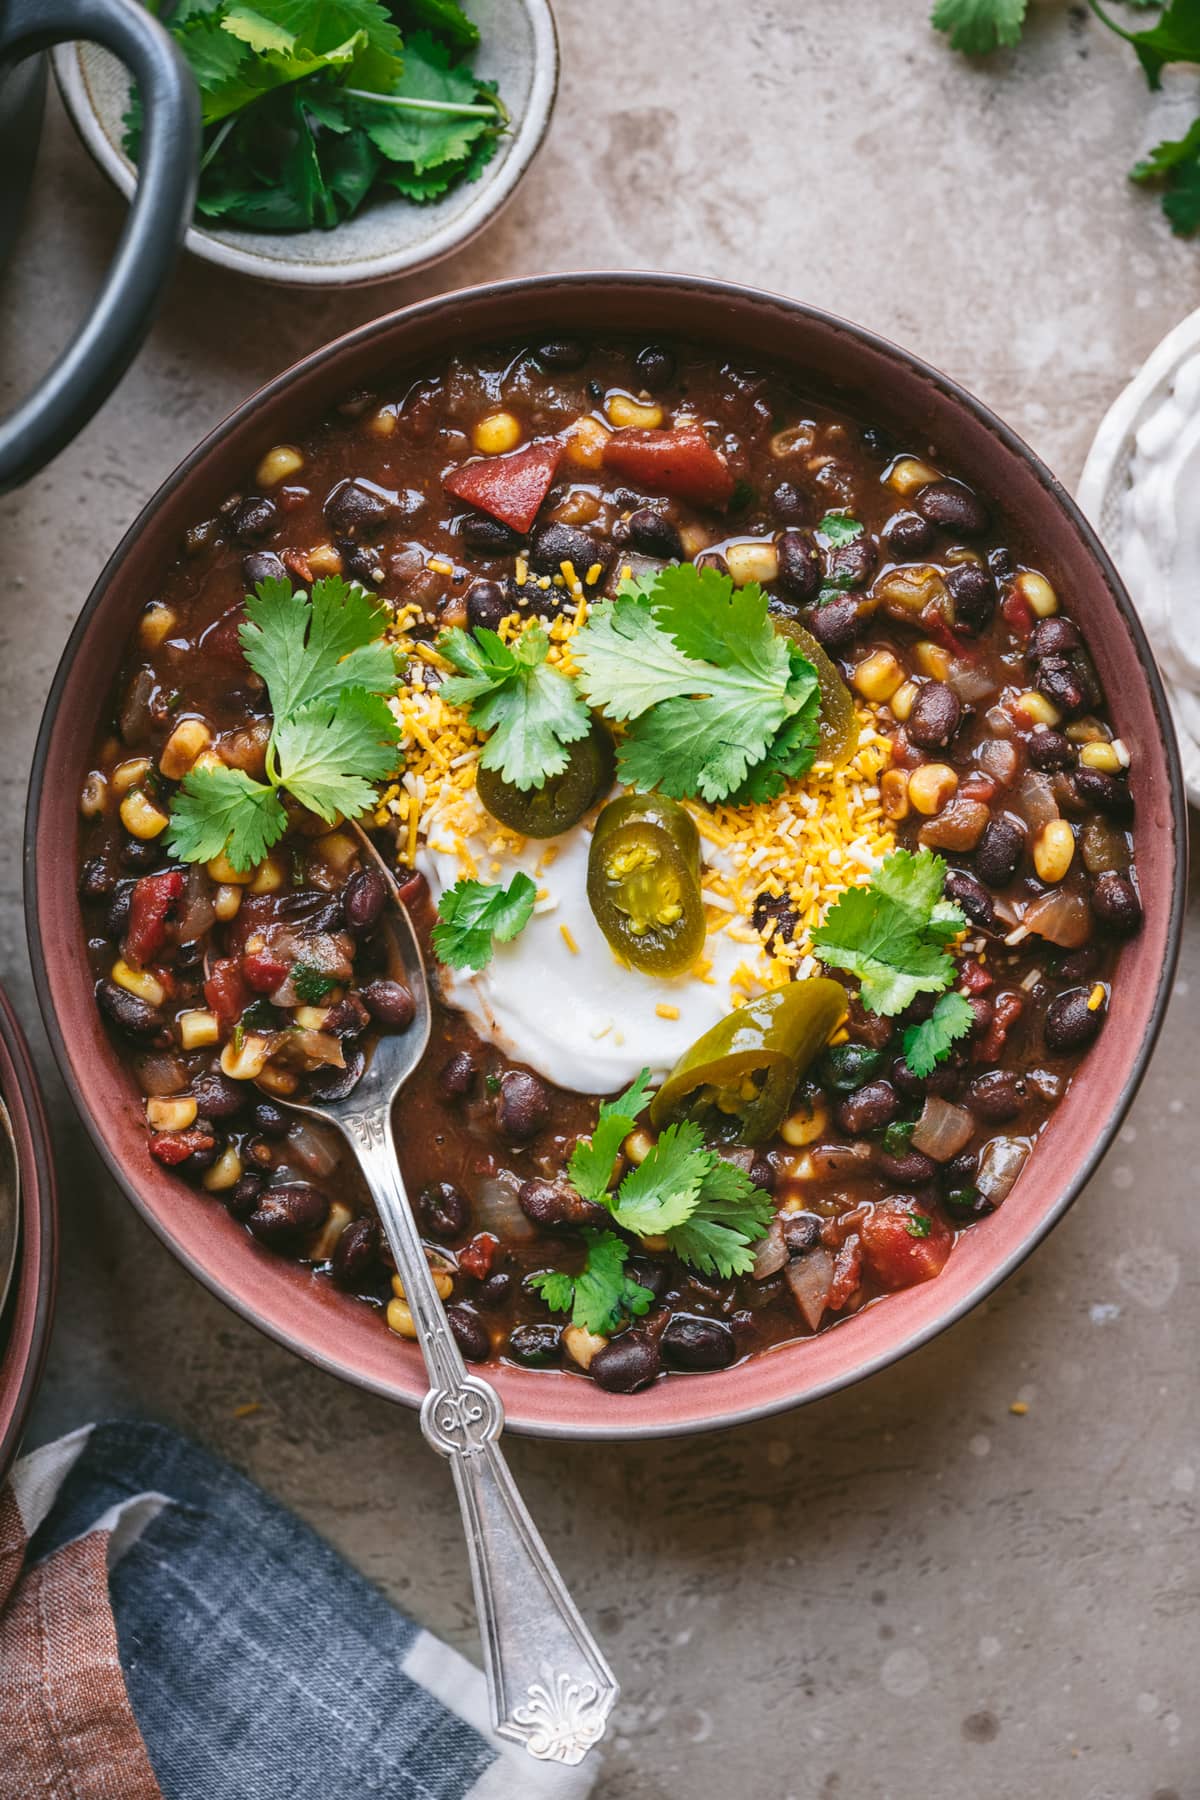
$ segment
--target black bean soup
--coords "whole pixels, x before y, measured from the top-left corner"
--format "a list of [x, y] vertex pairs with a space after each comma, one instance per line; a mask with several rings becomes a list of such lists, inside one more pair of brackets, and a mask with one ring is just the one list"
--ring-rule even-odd
[[[898, 441], [801, 393], [766, 366], [688, 344], [563, 341], [485, 352], [345, 400], [293, 445], [271, 446], [212, 518], [196, 520], [140, 620], [81, 794], [81, 895], [99, 1006], [147, 1106], [146, 1154], [212, 1195], [256, 1239], [379, 1309], [402, 1336], [413, 1326], [366, 1192], [334, 1132], [289, 1114], [290, 1097], [348, 1093], [376, 1032], [406, 1027], [413, 1000], [387, 967], [379, 928], [387, 887], [362, 838], [287, 799], [287, 834], [249, 871], [218, 855], [190, 863], [169, 852], [171, 804], [190, 769], [218, 765], [262, 779], [272, 723], [265, 687], [243, 656], [244, 595], [265, 579], [289, 579], [299, 594], [337, 573], [402, 609], [417, 645], [447, 629], [557, 616], [614, 595], [623, 576], [692, 560], [765, 588], [777, 628], [801, 627], [821, 645], [884, 761], [871, 790], [879, 827], [901, 848], [935, 850], [947, 865], [945, 893], [966, 919], [954, 942], [955, 990], [970, 1004], [970, 1027], [926, 1075], [907, 1064], [902, 1038], [935, 1004], [926, 992], [896, 1017], [869, 1011], [844, 971], [845, 1023], [803, 1069], [769, 1138], [747, 1146], [719, 1125], [709, 1139], [772, 1200], [774, 1214], [745, 1274], [706, 1274], [653, 1234], [624, 1234], [625, 1274], [652, 1296], [644, 1310], [598, 1333], [554, 1311], [529, 1277], [547, 1269], [579, 1270], [587, 1232], [612, 1222], [565, 1175], [572, 1146], [595, 1129], [598, 1103], [508, 1059], [436, 996], [432, 1045], [396, 1110], [400, 1158], [463, 1355], [587, 1373], [608, 1390], [631, 1393], [666, 1371], [712, 1370], [835, 1324], [890, 1291], [937, 1275], [962, 1230], [986, 1227], [1104, 1022], [1121, 940], [1140, 929], [1126, 751], [1110, 723], [1080, 622], [1037, 567], [1038, 554], [926, 444]], [[426, 879], [411, 867], [412, 832], [386, 798], [361, 821], [397, 878], [427, 950], [436, 910]], [[798, 942], [804, 925], [789, 893], [762, 890], [751, 921], [766, 944]], [[635, 1168], [657, 1135], [643, 1117], [624, 1145], [619, 1167]]]

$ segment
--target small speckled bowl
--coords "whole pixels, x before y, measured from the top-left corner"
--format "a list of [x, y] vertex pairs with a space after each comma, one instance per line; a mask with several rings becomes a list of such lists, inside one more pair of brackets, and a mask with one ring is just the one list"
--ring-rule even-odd
[[0, 990], [0, 1094], [11, 1121], [19, 1181], [19, 1242], [12, 1286], [0, 1322], [0, 1482], [15, 1458], [39, 1379], [50, 1334], [57, 1269], [57, 1218], [53, 1169], [47, 1127], [35, 1075], [21, 1028], [4, 994]]
[[930, 451], [1016, 519], [1048, 576], [1083, 623], [1122, 738], [1130, 746], [1145, 926], [1123, 951], [1107, 1024], [1001, 1210], [965, 1235], [937, 1279], [886, 1297], [818, 1335], [771, 1350], [728, 1372], [672, 1376], [633, 1396], [611, 1396], [582, 1376], [505, 1367], [492, 1371], [513, 1429], [548, 1436], [615, 1439], [683, 1433], [744, 1422], [823, 1396], [888, 1365], [962, 1316], [1017, 1267], [1078, 1196], [1114, 1136], [1147, 1064], [1169, 996], [1180, 934], [1186, 866], [1185, 810], [1178, 756], [1157, 671], [1136, 615], [1104, 551], [1067, 492], [1007, 426], [948, 378], [903, 350], [859, 328], [793, 301], [719, 282], [645, 273], [541, 277], [445, 295], [376, 320], [314, 353], [251, 397], [186, 459], [152, 499], [114, 554], [80, 616], [55, 678], [36, 751], [27, 820], [25, 893], [31, 950], [46, 1022], [66, 1081], [103, 1156], [145, 1218], [189, 1268], [242, 1315], [332, 1373], [415, 1407], [426, 1386], [419, 1352], [388, 1333], [378, 1315], [305, 1269], [258, 1246], [222, 1207], [148, 1158], [140, 1096], [105, 1033], [93, 996], [76, 884], [77, 801], [95, 729], [105, 714], [130, 633], [192, 522], [209, 516], [272, 444], [293, 440], [349, 390], [403, 382], [432, 361], [504, 339], [591, 333], [668, 334], [709, 342], [717, 355], [769, 360], [811, 391]]
[[[369, 200], [354, 217], [330, 231], [259, 233], [206, 223], [189, 227], [185, 246], [200, 257], [232, 270], [284, 285], [340, 287], [367, 284], [423, 269], [463, 247], [503, 209], [542, 144], [554, 103], [558, 77], [558, 46], [549, 0], [470, 0], [470, 10], [482, 36], [471, 66], [480, 76], [497, 82], [513, 124], [476, 182], [457, 185], [439, 201], [419, 206], [401, 197]], [[67, 43], [53, 50], [53, 69], [65, 104], [81, 139], [98, 164], [127, 197], [133, 192], [136, 171], [121, 148], [122, 118], [130, 99], [128, 71], [106, 51], [89, 43]]]

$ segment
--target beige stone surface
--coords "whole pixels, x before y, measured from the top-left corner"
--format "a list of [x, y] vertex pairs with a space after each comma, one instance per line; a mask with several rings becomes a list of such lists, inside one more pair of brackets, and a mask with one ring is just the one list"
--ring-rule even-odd
[[[468, 1578], [445, 1470], [424, 1450], [413, 1417], [337, 1384], [263, 1340], [185, 1276], [104, 1178], [52, 1073], [36, 1023], [19, 910], [19, 817], [41, 701], [74, 614], [114, 543], [176, 460], [254, 385], [326, 338], [401, 301], [461, 283], [535, 270], [628, 265], [722, 274], [801, 296], [875, 327], [938, 362], [997, 407], [1072, 483], [1104, 406], [1164, 331], [1200, 302], [1200, 248], [1179, 242], [1123, 173], [1164, 119], [1179, 123], [1179, 95], [1151, 102], [1128, 53], [1079, 6], [1042, 5], [1022, 51], [973, 67], [927, 30], [925, 0], [560, 1], [564, 81], [548, 146], [505, 218], [474, 247], [418, 281], [322, 298], [263, 289], [186, 260], [139, 362], [98, 418], [52, 468], [0, 506], [0, 808], [11, 852], [1, 867], [0, 965], [39, 1046], [60, 1157], [65, 1248], [57, 1330], [31, 1443], [94, 1416], [138, 1412], [170, 1421], [231, 1458], [310, 1520], [409, 1611], [474, 1653]], [[1195, 1527], [1200, 1464], [1196, 1062], [1200, 939], [1194, 912], [1177, 994], [1153, 1068], [1117, 1145], [1071, 1217], [991, 1303], [900, 1367], [803, 1413], [703, 1440], [617, 1447], [513, 1442], [511, 1457], [537, 1519], [626, 1686], [600, 1791], [604, 1800], [1010, 1800], [1195, 1800], [1200, 1793]], [[111, 253], [122, 211], [52, 103], [31, 216], [0, 294], [0, 378], [7, 407], [70, 332]]]

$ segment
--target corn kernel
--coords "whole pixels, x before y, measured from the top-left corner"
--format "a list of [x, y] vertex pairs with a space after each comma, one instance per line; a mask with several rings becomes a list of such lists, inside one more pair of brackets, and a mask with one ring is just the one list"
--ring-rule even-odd
[[1020, 695], [1014, 703], [1014, 708], [1020, 715], [1023, 722], [1030, 726], [1056, 727], [1061, 721], [1061, 713], [1045, 696], [1033, 689]]
[[197, 1100], [191, 1096], [173, 1097], [154, 1097], [147, 1099], [145, 1107], [147, 1122], [151, 1128], [157, 1131], [184, 1131], [194, 1123], [198, 1113]]
[[269, 856], [257, 865], [247, 890], [252, 894], [260, 895], [278, 892], [286, 884], [287, 872], [281, 859], [277, 856]]
[[1124, 766], [1114, 745], [1107, 742], [1098, 741], [1086, 743], [1081, 750], [1079, 760], [1082, 766], [1109, 774], [1116, 775], [1121, 772]]
[[207, 1192], [223, 1192], [235, 1186], [243, 1174], [243, 1164], [237, 1149], [230, 1144], [202, 1176], [202, 1185]]
[[920, 459], [910, 456], [901, 456], [892, 463], [883, 478], [887, 485], [903, 497], [909, 497], [927, 485], [942, 478], [938, 470]]
[[485, 456], [495, 456], [511, 451], [520, 444], [523, 434], [520, 422], [511, 412], [499, 411], [479, 420], [473, 429], [472, 440], [475, 449]]
[[601, 466], [609, 433], [599, 421], [590, 415], [583, 415], [576, 419], [565, 434], [565, 453], [568, 460], [583, 468], [598, 470]]
[[1109, 743], [1109, 734], [1106, 727], [1093, 716], [1089, 715], [1072, 721], [1065, 728], [1065, 734], [1073, 744]]
[[685, 558], [693, 560], [710, 544], [710, 535], [706, 528], [694, 522], [686, 522], [679, 527], [679, 534]]
[[880, 779], [881, 804], [885, 816], [891, 820], [898, 821], [906, 817], [910, 810], [908, 794], [908, 777], [906, 771], [899, 769], [888, 769]]
[[242, 890], [240, 885], [230, 884], [223, 884], [218, 886], [213, 897], [214, 910], [218, 921], [227, 922], [235, 916], [241, 904]]
[[389, 437], [395, 433], [398, 423], [395, 411], [389, 407], [382, 407], [364, 421], [364, 430], [376, 437]]
[[83, 816], [90, 818], [100, 816], [106, 809], [108, 790], [108, 783], [104, 775], [99, 771], [91, 771], [85, 779], [80, 796], [80, 811]]
[[1059, 604], [1056, 592], [1046, 578], [1036, 571], [1026, 570], [1019, 573], [1013, 583], [1014, 590], [1023, 598], [1038, 619], [1050, 617], [1058, 611]]
[[134, 837], [143, 841], [149, 841], [160, 835], [169, 823], [169, 815], [153, 804], [141, 790], [134, 790], [126, 795], [120, 806], [120, 818], [126, 830]]
[[920, 766], [912, 771], [908, 780], [908, 797], [913, 808], [925, 816], [935, 816], [954, 794], [958, 786], [958, 777], [952, 766], [941, 763], [929, 763]]
[[120, 957], [111, 968], [111, 979], [126, 991], [154, 1007], [162, 1007], [166, 998], [166, 991], [162, 983], [148, 971], [135, 969]]
[[339, 1200], [334, 1200], [331, 1204], [325, 1223], [308, 1247], [307, 1256], [314, 1263], [321, 1264], [329, 1261], [343, 1232], [353, 1216], [349, 1207]]
[[661, 406], [655, 403], [642, 403], [623, 393], [613, 393], [606, 402], [605, 411], [612, 425], [617, 428], [657, 429], [663, 425], [664, 415]]
[[405, 1300], [394, 1298], [387, 1304], [386, 1319], [388, 1327], [394, 1334], [415, 1341], [417, 1337], [417, 1329], [410, 1309]]
[[312, 575], [319, 578], [338, 575], [342, 572], [343, 562], [341, 554], [333, 544], [326, 542], [316, 546], [306, 553], [306, 559]]
[[267, 1062], [257, 1077], [257, 1085], [265, 1091], [285, 1100], [294, 1096], [299, 1088], [299, 1076], [292, 1071]]
[[919, 690], [917, 684], [910, 680], [903, 682], [891, 697], [889, 703], [892, 714], [900, 722], [904, 722], [909, 718]]
[[1075, 854], [1075, 838], [1070, 822], [1056, 818], [1043, 825], [1035, 837], [1033, 845], [1033, 861], [1038, 878], [1048, 885], [1060, 882], [1068, 872]]
[[295, 1022], [301, 1029], [318, 1031], [323, 1028], [331, 1010], [327, 1007], [304, 1005], [296, 1008], [293, 1015]]
[[139, 639], [144, 648], [149, 649], [157, 648], [175, 627], [177, 620], [175, 612], [161, 601], [154, 601], [146, 608], [139, 623]]
[[878, 703], [886, 702], [904, 682], [904, 672], [897, 658], [888, 650], [882, 649], [871, 653], [855, 668], [852, 677], [853, 685], [867, 700]]
[[801, 1108], [785, 1118], [780, 1128], [780, 1135], [784, 1142], [795, 1149], [816, 1141], [824, 1132], [828, 1124], [828, 1113], [823, 1103], [817, 1102], [806, 1107]]
[[347, 833], [339, 831], [330, 831], [314, 840], [313, 849], [330, 868], [340, 874], [346, 873], [359, 856], [360, 848], [356, 840]]
[[222, 885], [248, 886], [253, 878], [252, 869], [241, 870], [235, 869], [223, 851], [206, 863], [206, 871], [212, 880]]
[[257, 1033], [246, 1033], [239, 1047], [232, 1039], [223, 1048], [220, 1060], [220, 1066], [224, 1074], [235, 1080], [254, 1080], [262, 1074], [271, 1046], [271, 1039]]
[[304, 466], [304, 455], [295, 447], [290, 445], [277, 445], [265, 454], [256, 469], [256, 484], [265, 488], [276, 486], [299, 472]]
[[123, 795], [144, 780], [151, 770], [150, 758], [143, 756], [123, 760], [111, 773], [110, 784], [114, 792]]
[[178, 1023], [181, 1045], [186, 1050], [193, 1050], [218, 1043], [220, 1034], [218, 1017], [210, 1011], [199, 1009], [184, 1012], [179, 1016]]
[[774, 542], [768, 540], [729, 544], [724, 553], [729, 574], [735, 586], [740, 587], [753, 582], [763, 585], [772, 583], [777, 579], [779, 571], [778, 553]]
[[1087, 1003], [1088, 1011], [1098, 1011], [1105, 1001], [1107, 996], [1104, 983], [1096, 982], [1090, 992]]
[[562, 1344], [577, 1365], [584, 1370], [588, 1369], [596, 1353], [608, 1343], [607, 1337], [592, 1333], [576, 1326], [569, 1326], [562, 1332]]
[[159, 766], [161, 773], [170, 780], [180, 780], [191, 770], [199, 756], [212, 742], [211, 731], [202, 719], [189, 718], [181, 721], [169, 737], [160, 755]]
[[914, 659], [920, 672], [932, 679], [945, 681], [950, 673], [950, 660], [948, 652], [940, 645], [927, 640], [921, 640], [914, 648]]
[[638, 1129], [628, 1135], [622, 1146], [623, 1153], [629, 1161], [635, 1165], [643, 1163], [655, 1147], [655, 1138], [645, 1130]]

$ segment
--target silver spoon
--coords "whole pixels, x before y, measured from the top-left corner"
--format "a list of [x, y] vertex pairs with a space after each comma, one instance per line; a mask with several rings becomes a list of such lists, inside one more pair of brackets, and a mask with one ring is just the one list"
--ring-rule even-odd
[[284, 1103], [311, 1117], [337, 1126], [357, 1156], [401, 1277], [430, 1382], [419, 1416], [426, 1440], [450, 1462], [462, 1514], [481, 1633], [493, 1727], [500, 1736], [521, 1743], [534, 1758], [576, 1764], [600, 1740], [620, 1688], [562, 1581], [518, 1493], [497, 1441], [503, 1425], [503, 1405], [492, 1386], [466, 1368], [445, 1316], [406, 1193], [392, 1134], [392, 1104], [424, 1054], [430, 1037], [431, 1015], [428, 980], [416, 934], [388, 869], [367, 842], [394, 902], [383, 917], [393, 974], [412, 994], [417, 1012], [406, 1031], [380, 1033], [360, 1079], [344, 1099]]

